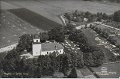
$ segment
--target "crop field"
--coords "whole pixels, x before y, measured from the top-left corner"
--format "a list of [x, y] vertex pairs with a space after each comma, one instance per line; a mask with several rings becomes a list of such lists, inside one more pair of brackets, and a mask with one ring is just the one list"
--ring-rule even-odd
[[110, 63], [108, 64], [103, 64], [102, 66], [98, 67], [94, 68], [96, 67], [92, 67], [92, 69], [95, 73], [98, 72], [96, 73], [101, 72], [102, 72], [101, 68], [104, 67], [108, 68], [107, 69], [107, 73], [109, 74], [104, 75], [100, 74], [102, 75], [99, 74], [100, 78], [119, 78], [120, 74], [120, 67], [119, 69], [120, 63]]
[[16, 43], [21, 35], [26, 34], [34, 34], [39, 32], [43, 32], [43, 30], [39, 29], [36, 27], [35, 27], [28, 23], [22, 20], [16, 16], [7, 11], [3, 10], [2, 9], [1, 17], [2, 21], [1, 19], [0, 30], [0, 48], [10, 45]]
[[20, 9], [10, 9], [9, 11], [17, 16], [27, 22], [34, 26], [36, 26], [36, 27], [45, 31], [47, 31], [55, 27], [57, 27], [61, 25], [57, 23], [46, 18], [42, 16], [27, 9], [23, 8], [18, 8]]
[[78, 9], [78, 10], [83, 11], [89, 11], [93, 13], [100, 12], [104, 12], [108, 14], [111, 14], [120, 9], [120, 6], [116, 5], [112, 5], [104, 4], [97, 2], [82, 1], [74, 0], [75, 1], [69, 0], [66, 1], [62, 0], [63, 1], [59, 0], [55, 1], [56, 0], [49, 0], [51, 1], [47, 0], [48, 1], [43, 0], [31, 1], [33, 0], [27, 1], [17, 1], [13, 0], [15, 1], [8, 1], [6, 2], [12, 5], [17, 6], [21, 8], [25, 8], [30, 10], [34, 12], [42, 15], [43, 16], [47, 17], [47, 18], [52, 20], [58, 23], [62, 24], [61, 20], [58, 17], [58, 15], [62, 14], [62, 13]]

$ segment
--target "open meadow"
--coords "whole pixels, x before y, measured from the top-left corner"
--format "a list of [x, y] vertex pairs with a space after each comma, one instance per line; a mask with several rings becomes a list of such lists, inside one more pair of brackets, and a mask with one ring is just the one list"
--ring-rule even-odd
[[0, 30], [0, 48], [5, 47], [9, 45], [14, 44], [17, 42], [18, 42], [20, 36], [24, 34], [33, 34], [41, 32], [43, 32], [43, 30], [39, 29], [36, 27], [35, 27], [28, 23], [22, 20], [16, 16], [7, 11], [3, 10], [5, 11], [2, 11], [1, 16], [2, 21], [1, 19]]

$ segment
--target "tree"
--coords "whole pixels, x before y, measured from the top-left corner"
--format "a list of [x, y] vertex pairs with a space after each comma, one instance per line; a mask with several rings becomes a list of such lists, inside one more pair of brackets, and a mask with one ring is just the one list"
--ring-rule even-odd
[[79, 15], [79, 14], [78, 10], [75, 10], [75, 12], [73, 14], [74, 17], [78, 17]]
[[2, 77], [4, 73], [4, 72], [2, 68], [2, 62], [0, 62], [0, 78], [4, 78]]
[[48, 33], [46, 32], [41, 32], [43, 33], [39, 33], [39, 35], [41, 42], [44, 42], [49, 39]]
[[95, 51], [92, 53], [94, 62], [94, 66], [99, 66], [103, 64], [104, 54], [102, 51], [98, 50], [99, 51]]
[[77, 73], [75, 67], [73, 67], [68, 77], [69, 78], [77, 78]]
[[81, 52], [77, 53], [72, 53], [70, 54], [71, 58], [72, 67], [82, 68], [84, 65], [82, 64], [84, 64], [82, 56], [82, 54], [80, 54]]
[[66, 34], [70, 34], [75, 28], [72, 24], [67, 24], [64, 28], [64, 33]]
[[87, 13], [86, 11], [84, 17], [86, 18], [90, 18], [91, 14], [91, 13], [87, 11]]
[[16, 68], [15, 70], [16, 66], [17, 66], [15, 62], [17, 61], [18, 63], [20, 60], [19, 54], [21, 53], [17, 52], [14, 48], [13, 50], [9, 51], [7, 55], [5, 56], [3, 61], [2, 62], [2, 67], [5, 72], [16, 72]]
[[20, 51], [28, 50], [26, 51], [29, 51], [27, 52], [32, 51], [32, 46], [33, 36], [29, 34], [25, 34], [21, 36], [17, 46], [16, 49]]
[[99, 66], [103, 63], [104, 55], [104, 53], [98, 48], [94, 47], [90, 47], [92, 50], [92, 52], [86, 53], [84, 53], [84, 57], [85, 65], [90, 66], [95, 66], [93, 67]]
[[38, 66], [37, 66], [34, 71], [34, 78], [40, 78], [42, 73], [41, 72], [41, 68]]
[[109, 16], [105, 13], [102, 14], [102, 19], [107, 20]]
[[67, 55], [63, 54], [62, 54], [57, 56], [57, 60], [59, 63], [59, 71], [63, 73], [64, 73], [65, 76], [66, 74], [66, 73], [69, 68], [69, 66], [68, 62], [69, 64]]
[[50, 40], [54, 40], [58, 42], [63, 42], [65, 38], [64, 31], [63, 27], [56, 27], [54, 28], [48, 32], [49, 38]]
[[114, 12], [113, 16], [113, 20], [117, 22], [120, 22], [120, 10], [117, 10], [119, 11]]
[[73, 17], [74, 16], [70, 13], [65, 13], [64, 15], [68, 20], [68, 24], [71, 20], [72, 22]]
[[26, 68], [26, 64], [27, 64], [25, 59], [21, 59], [20, 61], [15, 61], [16, 67], [16, 71], [22, 73], [23, 73], [27, 72]]
[[54, 52], [49, 55], [49, 56], [51, 60], [51, 66], [55, 69], [53, 70], [58, 70], [59, 68], [59, 63], [56, 59], [57, 55], [56, 56], [56, 52]]
[[99, 13], [98, 11], [97, 16], [97, 21], [101, 21], [102, 19], [102, 13]]
[[44, 55], [40, 55], [37, 61], [39, 66], [40, 68], [41, 66], [41, 71], [42, 75], [52, 75], [53, 74], [55, 69], [54, 70], [54, 66], [52, 66], [52, 64], [50, 63], [52, 63], [51, 59], [48, 55], [42, 56]]

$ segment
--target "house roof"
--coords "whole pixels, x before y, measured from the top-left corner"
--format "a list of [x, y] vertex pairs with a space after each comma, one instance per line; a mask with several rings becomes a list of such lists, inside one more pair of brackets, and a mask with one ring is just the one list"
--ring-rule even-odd
[[64, 47], [60, 44], [55, 42], [53, 43], [42, 43], [41, 48], [42, 46], [42, 51], [48, 51], [57, 50], [64, 49]]

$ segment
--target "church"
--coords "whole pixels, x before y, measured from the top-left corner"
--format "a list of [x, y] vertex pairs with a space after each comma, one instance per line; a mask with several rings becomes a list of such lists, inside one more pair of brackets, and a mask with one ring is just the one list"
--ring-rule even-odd
[[64, 47], [60, 44], [56, 42], [49, 42], [41, 43], [40, 38], [40, 37], [36, 37], [33, 39], [32, 48], [32, 55], [35, 56], [44, 55], [48, 55], [54, 52], [56, 52], [57, 55], [65, 53], [64, 52]]

